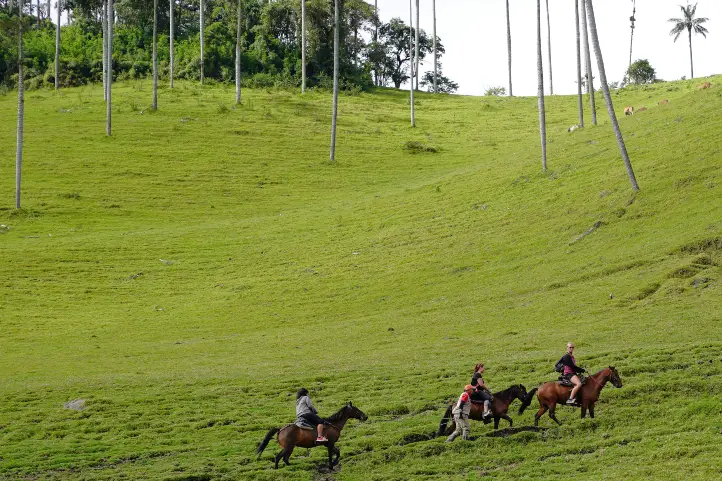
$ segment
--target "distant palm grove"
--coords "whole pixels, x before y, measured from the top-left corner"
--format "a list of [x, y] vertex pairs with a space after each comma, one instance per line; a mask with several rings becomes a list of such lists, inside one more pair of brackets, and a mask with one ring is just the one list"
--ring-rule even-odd
[[[158, 60], [161, 78], [169, 78], [171, 71], [170, 8], [172, 4], [174, 25], [173, 77], [183, 79], [210, 79], [223, 82], [233, 82], [237, 28], [240, 23], [241, 41], [241, 71], [244, 84], [253, 87], [296, 87], [302, 84], [302, 14], [300, 0], [162, 0], [157, 2]], [[58, 86], [63, 87], [103, 81], [103, 56], [104, 0], [4, 0], [0, 0], [0, 84], [11, 89], [17, 84], [18, 47], [17, 24], [18, 2], [23, 2], [25, 86], [32, 88], [55, 85], [56, 2], [61, 1], [64, 19], [60, 37]], [[341, 88], [366, 88], [374, 85], [398, 87], [408, 80], [410, 28], [401, 19], [395, 18], [386, 23], [379, 22], [374, 5], [362, 0], [344, 0], [342, 4], [340, 78]], [[148, 78], [153, 72], [153, 0], [116, 0], [112, 55], [114, 79]], [[305, 0], [306, 50], [306, 74], [309, 87], [331, 88], [333, 80], [334, 5], [329, 0]], [[420, 30], [419, 55], [421, 59], [432, 52], [433, 39]], [[440, 76], [445, 81], [438, 91], [454, 90], [455, 84]], [[438, 56], [445, 51], [437, 37]]]

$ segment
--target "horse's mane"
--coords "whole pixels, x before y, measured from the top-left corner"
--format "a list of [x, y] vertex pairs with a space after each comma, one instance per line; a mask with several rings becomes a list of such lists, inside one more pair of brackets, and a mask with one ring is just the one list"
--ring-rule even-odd
[[492, 396], [503, 398], [507, 395], [511, 393], [514, 389], [521, 389], [521, 385], [517, 384], [518, 385], [513, 385], [506, 389], [492, 394], [494, 395]]
[[347, 405], [345, 405], [341, 408], [335, 413], [327, 418], [326, 417], [326, 422], [333, 423], [341, 419], [342, 416], [344, 411], [347, 407]]

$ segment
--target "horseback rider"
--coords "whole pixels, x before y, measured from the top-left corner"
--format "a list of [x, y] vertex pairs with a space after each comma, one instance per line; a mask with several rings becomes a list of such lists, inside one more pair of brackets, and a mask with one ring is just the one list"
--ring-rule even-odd
[[447, 438], [446, 442], [453, 442], [455, 438], [462, 434], [462, 439], [468, 440], [470, 428], [469, 417], [471, 409], [471, 395], [474, 390], [473, 386], [467, 384], [464, 389], [452, 411], [456, 427], [455, 431]]
[[297, 422], [312, 426], [316, 426], [317, 432], [316, 442], [319, 443], [327, 442], [328, 440], [323, 434], [324, 425], [328, 423], [319, 416], [309, 396], [309, 391], [305, 388], [301, 388], [297, 393], [296, 410]]
[[575, 347], [573, 343], [569, 342], [567, 345], [567, 352], [560, 360], [564, 367], [562, 373], [562, 378], [571, 382], [574, 386], [566, 403], [568, 405], [573, 405], [577, 404], [576, 396], [579, 390], [582, 386], [582, 382], [578, 374], [586, 372], [586, 370], [577, 366], [573, 353]]
[[483, 418], [487, 418], [491, 416], [490, 404], [493, 398], [482, 377], [485, 370], [484, 364], [480, 363], [475, 366], [470, 385], [471, 384], [474, 390], [471, 396], [472, 402], [478, 402], [483, 403]]

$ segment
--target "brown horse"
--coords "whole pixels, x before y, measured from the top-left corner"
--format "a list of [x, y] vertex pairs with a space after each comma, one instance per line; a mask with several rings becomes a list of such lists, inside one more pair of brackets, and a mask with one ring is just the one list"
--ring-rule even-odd
[[[302, 429], [295, 424], [289, 424], [281, 428], [273, 428], [268, 432], [256, 451], [259, 458], [273, 436], [278, 433], [277, 440], [283, 449], [275, 456], [275, 468], [277, 469], [281, 458], [286, 465], [290, 465], [289, 459], [295, 447], [310, 448], [326, 444], [328, 450], [329, 466], [331, 471], [338, 462], [340, 455], [340, 451], [335, 445], [348, 419], [352, 418], [364, 421], [368, 418], [363, 412], [349, 402], [337, 412], [327, 419], [328, 424], [324, 428], [324, 433], [329, 442], [320, 444], [316, 444], [316, 429]], [[335, 459], [332, 458], [335, 453]]]
[[[525, 388], [522, 384], [512, 386], [503, 391], [493, 394], [494, 399], [491, 403], [490, 408], [494, 422], [494, 429], [498, 429], [500, 419], [504, 419], [508, 421], [512, 427], [513, 422], [507, 413], [509, 407], [514, 400], [518, 399], [523, 402], [528, 396]], [[437, 437], [450, 434], [455, 428], [455, 422], [452, 415], [454, 404], [451, 404], [447, 409], [440, 423], [437, 433]], [[484, 421], [483, 416], [483, 403], [472, 402], [469, 419], [474, 420], [480, 420], [486, 423], [491, 421]]]
[[[588, 409], [592, 418], [594, 418], [594, 405], [598, 401], [601, 390], [608, 381], [618, 388], [622, 388], [622, 381], [615, 367], [611, 366], [595, 374], [588, 377], [585, 383], [577, 394], [577, 405], [581, 407], [581, 417], [585, 418]], [[561, 385], [555, 380], [544, 384], [538, 388], [537, 397], [541, 406], [535, 417], [535, 426], [538, 426], [540, 417], [548, 410], [550, 417], [560, 426], [561, 422], [555, 417], [555, 411], [557, 404], [565, 405], [571, 391], [573, 387]], [[528, 397], [519, 409], [519, 415], [530, 405], [537, 387], [528, 393]]]

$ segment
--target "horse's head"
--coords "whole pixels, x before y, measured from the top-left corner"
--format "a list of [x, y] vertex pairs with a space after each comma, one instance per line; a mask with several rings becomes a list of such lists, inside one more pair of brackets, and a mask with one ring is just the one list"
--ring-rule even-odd
[[510, 399], [518, 399], [523, 402], [527, 395], [526, 387], [521, 384], [517, 385], [515, 385], [510, 388], [511, 393], [513, 397]]
[[364, 421], [368, 419], [367, 415], [358, 408], [351, 403], [353, 402], [350, 402], [346, 405], [345, 409], [347, 412], [349, 418], [359, 419], [360, 421]]
[[610, 366], [609, 369], [610, 372], [609, 376], [609, 380], [612, 384], [613, 386], [617, 388], [621, 388], [622, 386], [622, 382], [618, 372], [614, 366]]

